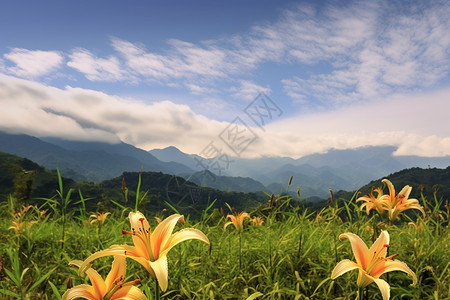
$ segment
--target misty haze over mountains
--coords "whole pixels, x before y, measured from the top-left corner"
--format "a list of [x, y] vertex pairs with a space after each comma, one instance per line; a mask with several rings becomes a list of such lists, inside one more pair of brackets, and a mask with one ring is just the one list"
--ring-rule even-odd
[[383, 177], [400, 170], [413, 167], [430, 168], [428, 167], [445, 168], [450, 165], [450, 156], [440, 157], [394, 156], [395, 146], [373, 146], [354, 149], [340, 150], [332, 149], [326, 153], [309, 155], [296, 159], [285, 157], [265, 157], [254, 159], [230, 157], [225, 162], [217, 157], [207, 160], [197, 155], [187, 154], [172, 146], [163, 149], [143, 150], [126, 143], [112, 144], [93, 142], [80, 142], [49, 138], [41, 139], [26, 135], [16, 135], [0, 132], [0, 151], [13, 154], [27, 158], [49, 169], [59, 168], [63, 175], [74, 179], [97, 182], [121, 175], [125, 171], [154, 171], [182, 176], [198, 184], [224, 190], [232, 190], [246, 192], [264, 191], [268, 193], [277, 193], [285, 189], [290, 176], [294, 176], [292, 186], [301, 188], [301, 198], [314, 196], [327, 197], [328, 189], [339, 190], [355, 190], [373, 180]]

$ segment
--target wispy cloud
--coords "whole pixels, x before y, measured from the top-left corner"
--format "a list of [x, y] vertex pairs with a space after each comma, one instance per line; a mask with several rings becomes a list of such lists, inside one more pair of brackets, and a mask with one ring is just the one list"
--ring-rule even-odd
[[241, 80], [237, 86], [232, 86], [229, 91], [231, 92], [233, 97], [247, 101], [253, 101], [258, 95], [258, 94], [262, 92], [268, 95], [270, 95], [271, 91], [270, 87], [266, 86], [267, 87], [264, 87], [255, 83], [251, 81], [245, 80]]
[[[425, 88], [437, 83], [447, 75], [450, 69], [450, 37], [445, 33], [450, 25], [448, 15], [450, 11], [450, 4], [419, 3], [400, 11], [391, 3], [385, 3], [385, 6], [369, 4], [342, 9], [337, 8], [324, 11], [326, 18], [317, 17], [313, 12], [308, 11], [314, 18], [296, 22], [293, 15], [286, 21], [301, 27], [296, 37], [300, 47], [292, 47], [291, 53], [303, 62], [321, 60], [331, 65], [330, 71], [312, 74], [308, 76], [296, 76], [282, 81], [287, 94], [301, 103], [318, 100], [334, 107], [344, 102], [377, 99], [394, 93], [403, 92]], [[318, 50], [311, 50], [311, 46]]]
[[59, 69], [63, 62], [63, 57], [61, 53], [57, 51], [30, 50], [19, 48], [12, 48], [10, 52], [4, 55], [5, 58], [14, 64], [14, 66], [4, 67], [8, 73], [27, 78], [35, 78], [49, 74]]
[[126, 80], [127, 81], [132, 81], [132, 76], [127, 76], [127, 72], [123, 69], [120, 62], [118, 58], [113, 56], [109, 56], [108, 58], [99, 58], [95, 56], [89, 51], [85, 49], [75, 49], [69, 57], [70, 59], [67, 64], [70, 67], [84, 74], [88, 80], [95, 81], [108, 81], [110, 82]]
[[125, 61], [126, 65], [129, 69], [145, 78], [159, 80], [180, 79], [178, 78], [190, 79], [199, 77], [203, 79], [211, 79], [224, 77], [237, 71], [237, 67], [228, 61], [228, 52], [215, 45], [196, 45], [178, 40], [169, 40], [170, 50], [162, 54], [148, 51], [143, 45], [136, 44], [123, 40], [113, 39], [112, 44], [115, 50], [122, 56]]

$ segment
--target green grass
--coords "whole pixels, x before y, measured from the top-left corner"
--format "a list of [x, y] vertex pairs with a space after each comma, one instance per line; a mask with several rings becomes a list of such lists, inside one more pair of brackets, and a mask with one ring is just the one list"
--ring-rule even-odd
[[[242, 234], [242, 267], [239, 268], [239, 237], [234, 227], [230, 226], [224, 231], [225, 216], [215, 210], [204, 214], [200, 221], [187, 220], [184, 226], [177, 225], [175, 231], [185, 227], [197, 228], [207, 235], [212, 244], [211, 253], [205, 244], [194, 240], [181, 243], [169, 252], [169, 289], [160, 296], [165, 299], [355, 299], [357, 291], [356, 281], [357, 271], [351, 271], [334, 280], [329, 279], [333, 268], [342, 259], [354, 259], [349, 241], [339, 242], [338, 237], [341, 233], [350, 232], [357, 234], [370, 246], [379, 220], [360, 211], [354, 200], [341, 200], [338, 206], [328, 206], [318, 213], [291, 207], [273, 211], [266, 209], [249, 212], [252, 216], [263, 216], [266, 222], [261, 226], [253, 226], [248, 222]], [[90, 224], [86, 220], [90, 213], [75, 216], [73, 211], [61, 210], [61, 206], [32, 207], [18, 218], [32, 226], [24, 225], [22, 230], [16, 233], [12, 228], [13, 213], [19, 209], [11, 203], [4, 204], [1, 210], [0, 237], [0, 292], [5, 299], [59, 299], [68, 286], [89, 283], [89, 279], [77, 277], [77, 268], [68, 267], [69, 260], [85, 260], [91, 254], [115, 244], [132, 244], [130, 235], [121, 235], [121, 229], [129, 230], [128, 212], [133, 208], [112, 212], [101, 227], [96, 223]], [[408, 216], [402, 216], [403, 220], [387, 228], [391, 238], [390, 254], [399, 253], [398, 259], [405, 262], [417, 275], [418, 285], [411, 288], [412, 280], [401, 272], [390, 272], [391, 299], [450, 299], [450, 242], [447, 211], [432, 209], [425, 220], [417, 219], [414, 226], [409, 224]], [[140, 286], [152, 300], [154, 285], [144, 268], [133, 260], [127, 260], [127, 281], [139, 278], [143, 281]], [[112, 256], [95, 260], [93, 267], [104, 276], [109, 272]], [[157, 224], [154, 216], [169, 216], [168, 212], [142, 211], [147, 217], [153, 229]], [[381, 299], [381, 294], [374, 283], [368, 286], [369, 299]], [[51, 208], [43, 218], [39, 212], [45, 208]], [[63, 203], [67, 199], [61, 195]]]

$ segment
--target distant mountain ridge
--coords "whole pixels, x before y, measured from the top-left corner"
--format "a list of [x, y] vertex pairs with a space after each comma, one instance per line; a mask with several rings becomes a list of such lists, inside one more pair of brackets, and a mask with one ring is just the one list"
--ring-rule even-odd
[[[296, 159], [285, 157], [264, 157], [253, 159], [230, 157], [230, 164], [219, 172], [208, 164], [208, 160], [193, 154], [187, 154], [172, 146], [162, 149], [146, 151], [125, 143], [111, 144], [95, 142], [77, 142], [51, 138], [40, 139], [24, 135], [13, 135], [0, 132], [0, 151], [14, 154], [30, 159], [49, 169], [59, 168], [64, 176], [79, 180], [98, 182], [118, 176], [124, 172], [135, 172], [140, 170], [161, 172], [181, 176], [185, 178], [193, 177], [197, 184], [212, 187], [226, 191], [232, 190], [246, 192], [263, 191], [269, 193], [278, 193], [285, 189], [290, 176], [294, 178], [291, 186], [300, 187], [301, 199], [316, 196], [324, 198], [328, 196], [328, 190], [354, 190], [375, 179], [405, 169], [415, 167], [430, 167], [445, 168], [450, 165], [450, 156], [440, 157], [393, 156], [397, 148], [392, 146], [372, 146], [343, 150], [332, 149], [325, 153], [312, 154]], [[218, 181], [198, 177], [203, 172], [210, 172]]]
[[[250, 159], [233, 157], [229, 167], [222, 171], [220, 175], [247, 177], [261, 183], [266, 187], [265, 191], [269, 193], [277, 193], [285, 189], [290, 176], [293, 176], [293, 185], [300, 187], [302, 197], [309, 197], [313, 196], [328, 197], [329, 189], [336, 190], [354, 190], [375, 179], [404, 169], [415, 167], [426, 168], [430, 167], [445, 168], [450, 165], [450, 156], [438, 157], [396, 156], [392, 154], [398, 149], [393, 146], [369, 146], [354, 149], [340, 150], [332, 149], [325, 153], [312, 154], [296, 159], [285, 157], [264, 157], [256, 159]], [[174, 147], [170, 147], [163, 149], [157, 149], [148, 151], [164, 161], [175, 161], [180, 163], [195, 162], [195, 155], [186, 154]], [[215, 169], [207, 169], [212, 173]]]
[[49, 169], [54, 169], [59, 168], [63, 175], [78, 181], [81, 180], [99, 182], [119, 175], [126, 171], [138, 171], [142, 168], [145, 171], [155, 171], [171, 174], [191, 173], [194, 171], [181, 164], [170, 162], [161, 162], [146, 151], [125, 143], [113, 144], [90, 142], [78, 142], [55, 139], [48, 139], [46, 141], [27, 135], [14, 135], [0, 132], [0, 151], [9, 153], [29, 159]]

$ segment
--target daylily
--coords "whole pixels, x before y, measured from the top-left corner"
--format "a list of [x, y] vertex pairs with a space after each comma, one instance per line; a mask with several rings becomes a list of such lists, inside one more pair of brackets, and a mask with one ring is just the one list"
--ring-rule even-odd
[[395, 196], [395, 189], [392, 183], [387, 179], [383, 179], [382, 182], [386, 183], [389, 189], [389, 195], [384, 195], [383, 198], [387, 199], [384, 203], [389, 211], [389, 220], [394, 221], [397, 219], [399, 214], [405, 210], [410, 209], [416, 209], [422, 212], [425, 217], [425, 212], [417, 199], [408, 199], [408, 198], [413, 188], [407, 185]]
[[[361, 201], [366, 201], [361, 205], [360, 210], [363, 210], [365, 206], [366, 208], [367, 215], [369, 215], [371, 210], [374, 209], [381, 215], [383, 215], [386, 210], [386, 206], [385, 202], [387, 201], [386, 197], [382, 197], [384, 196], [383, 191], [381, 187], [377, 187], [379, 188], [372, 188], [371, 194], [360, 197], [356, 200], [356, 202]], [[376, 196], [373, 194], [376, 193]]]
[[139, 212], [130, 212], [129, 217], [131, 225], [131, 231], [122, 230], [123, 234], [131, 234], [134, 246], [124, 245], [114, 245], [107, 249], [97, 252], [93, 254], [85, 260], [80, 268], [79, 273], [82, 274], [89, 266], [92, 261], [100, 257], [111, 255], [119, 255], [133, 259], [145, 267], [151, 276], [158, 281], [159, 285], [164, 292], [168, 286], [168, 274], [167, 253], [176, 245], [184, 241], [191, 239], [196, 239], [210, 245], [208, 238], [200, 231], [192, 228], [183, 229], [173, 234], [171, 234], [177, 222], [184, 223], [184, 216], [177, 214], [171, 215], [158, 224], [152, 233], [148, 222], [144, 215]]
[[240, 232], [243, 228], [243, 222], [245, 218], [250, 218], [249, 214], [245, 212], [238, 213], [236, 211], [234, 215], [227, 215], [227, 218], [230, 218], [231, 221], [224, 224], [224, 228], [225, 230], [227, 226], [231, 224], [233, 224], [238, 232]]
[[107, 216], [111, 213], [109, 212], [105, 212], [101, 213], [97, 213], [97, 215], [93, 214], [94, 215], [90, 215], [90, 224], [92, 224], [96, 222], [99, 222], [99, 225], [103, 225], [106, 220]]
[[[110, 273], [109, 273], [104, 281], [98, 272], [89, 267], [86, 271], [92, 285], [82, 284], [74, 287], [66, 291], [62, 296], [62, 300], [70, 300], [76, 298], [83, 298], [93, 300], [103, 300], [126, 299], [138, 300], [140, 299], [145, 300], [148, 298], [136, 287], [132, 284], [139, 284], [140, 280], [138, 279], [130, 282], [124, 283], [126, 271], [126, 258], [121, 256], [115, 256]], [[80, 268], [82, 261], [74, 260], [69, 263], [69, 266], [76, 266]]]
[[12, 229], [14, 230], [16, 234], [26, 229], [27, 228], [29, 228], [34, 224], [38, 222], [34, 221], [28, 221], [30, 222], [22, 221], [12, 221], [12, 224], [14, 224], [7, 229]]
[[260, 217], [253, 217], [252, 222], [254, 226], [261, 226], [264, 222], [264, 220]]
[[340, 235], [339, 238], [341, 241], [348, 239], [351, 244], [353, 253], [357, 263], [347, 259], [340, 261], [333, 270], [331, 275], [331, 279], [334, 279], [351, 270], [358, 269], [359, 272], [357, 280], [357, 285], [359, 288], [363, 288], [375, 281], [382, 294], [383, 300], [389, 299], [390, 295], [390, 287], [387, 282], [379, 278], [382, 274], [393, 271], [402, 271], [408, 274], [408, 276], [413, 277], [413, 285], [416, 284], [417, 280], [415, 273], [403, 262], [393, 259], [396, 255], [386, 257], [390, 239], [387, 231], [382, 231], [380, 235], [369, 249], [359, 236], [352, 233], [345, 233]]

